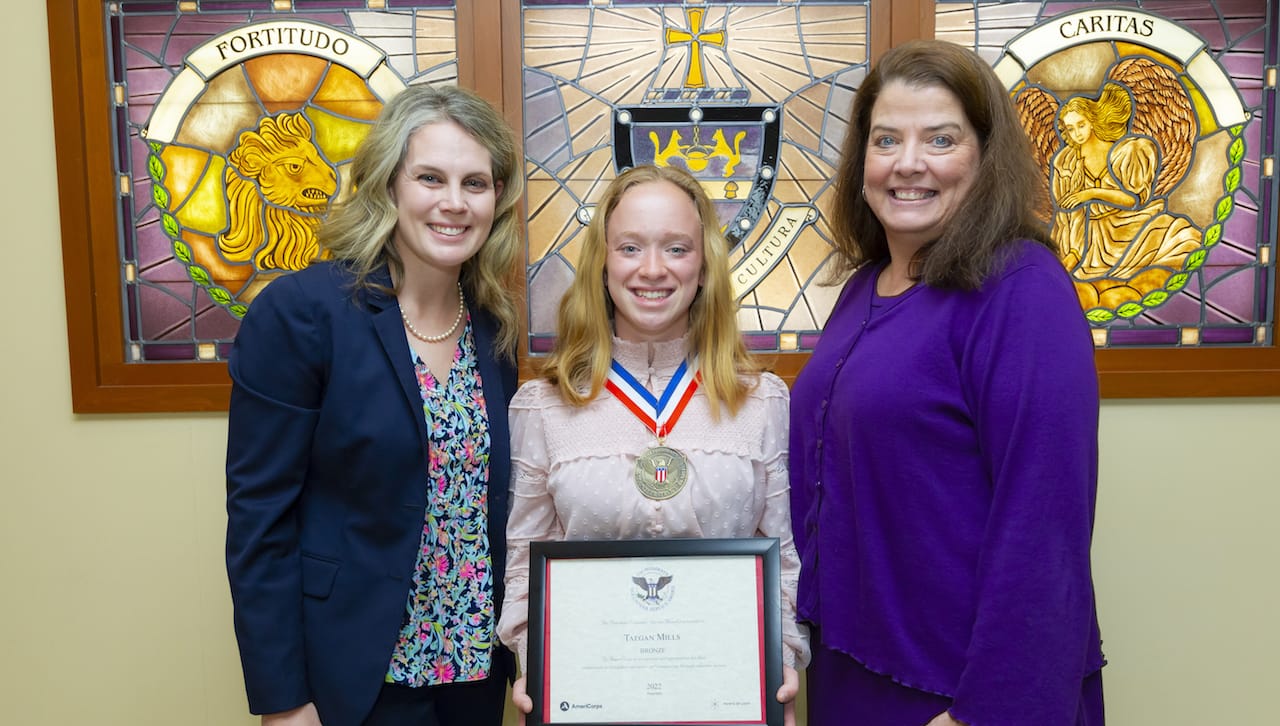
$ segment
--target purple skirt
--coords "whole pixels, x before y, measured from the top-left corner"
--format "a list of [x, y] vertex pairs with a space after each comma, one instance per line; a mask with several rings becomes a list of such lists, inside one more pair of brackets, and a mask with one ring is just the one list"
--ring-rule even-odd
[[[904, 686], [883, 675], [871, 671], [849, 655], [824, 647], [815, 635], [812, 639], [813, 658], [805, 673], [807, 717], [807, 726], [922, 726], [951, 706], [950, 698]], [[1079, 714], [1075, 726], [1104, 726], [1104, 715], [1101, 670], [1084, 679]]]

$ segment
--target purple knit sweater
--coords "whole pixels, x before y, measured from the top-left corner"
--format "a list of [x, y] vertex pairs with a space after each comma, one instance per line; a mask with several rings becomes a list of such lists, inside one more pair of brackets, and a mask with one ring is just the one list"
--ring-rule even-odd
[[798, 615], [820, 626], [824, 644], [905, 685], [953, 698], [952, 715], [975, 726], [1076, 724], [1083, 678], [1103, 666], [1090, 571], [1090, 546], [1097, 477], [1098, 387], [1090, 337], [1068, 274], [1050, 251], [1033, 242], [1020, 242], [1004, 267], [974, 293], [918, 285], [896, 298], [875, 297], [874, 281], [882, 265], [867, 265], [849, 280], [824, 330], [822, 340], [792, 389], [791, 472], [793, 530], [802, 561]]

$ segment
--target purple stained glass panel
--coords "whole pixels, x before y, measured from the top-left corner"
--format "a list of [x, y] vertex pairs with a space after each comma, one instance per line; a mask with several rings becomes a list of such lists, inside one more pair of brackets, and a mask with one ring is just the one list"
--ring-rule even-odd
[[1179, 330], [1166, 328], [1154, 330], [1118, 329], [1111, 332], [1111, 344], [1116, 345], [1143, 346], [1173, 346], [1179, 343]]
[[544, 355], [549, 353], [553, 350], [555, 338], [549, 335], [536, 335], [530, 337], [530, 352]]
[[1219, 327], [1208, 327], [1203, 331], [1201, 341], [1206, 344], [1235, 345], [1245, 345], [1254, 343], [1255, 332], [1253, 328], [1217, 326]]
[[775, 352], [780, 349], [779, 336], [775, 334], [748, 334], [744, 336], [744, 343], [748, 350], [754, 352]]
[[185, 362], [197, 360], [198, 349], [195, 345], [187, 344], [170, 344], [157, 343], [153, 344], [145, 344], [140, 346], [142, 353], [142, 360], [154, 362]]
[[153, 13], [170, 14], [174, 12], [176, 8], [176, 1], [172, 0], [168, 2], [129, 2], [126, 0], [122, 4], [128, 6], [124, 9], [131, 14], [140, 14]]
[[1161, 326], [1185, 326], [1198, 327], [1201, 323], [1202, 306], [1199, 299], [1184, 289], [1169, 300], [1166, 304], [1155, 310], [1146, 313], [1147, 317], [1154, 323]]
[[221, 1], [213, 0], [201, 0], [200, 7], [201, 11], [206, 12], [243, 12], [247, 9], [269, 10], [272, 6], [271, 0], [251, 0], [247, 1], [225, 0]]

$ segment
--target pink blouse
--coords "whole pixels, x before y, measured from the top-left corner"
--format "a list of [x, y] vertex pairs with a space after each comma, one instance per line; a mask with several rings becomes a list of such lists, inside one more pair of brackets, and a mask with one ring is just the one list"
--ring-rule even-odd
[[[782, 380], [765, 372], [734, 418], [725, 412], [714, 422], [705, 394], [697, 392], [665, 442], [688, 458], [689, 483], [671, 499], [656, 501], [645, 498], [634, 485], [633, 468], [637, 455], [656, 443], [653, 433], [607, 391], [580, 409], [562, 402], [556, 388], [541, 378], [524, 383], [510, 404], [512, 472], [505, 601], [497, 632], [501, 641], [519, 654], [523, 672], [527, 645], [529, 541], [542, 540], [629, 539], [680, 537], [726, 538], [756, 536], [777, 537], [780, 541], [784, 663], [801, 668], [809, 661], [808, 633], [795, 623], [795, 595], [800, 563], [791, 536], [787, 463], [788, 427], [788, 391]], [[660, 343], [630, 343], [614, 338], [614, 357], [646, 388], [659, 397], [686, 354], [686, 339]]]

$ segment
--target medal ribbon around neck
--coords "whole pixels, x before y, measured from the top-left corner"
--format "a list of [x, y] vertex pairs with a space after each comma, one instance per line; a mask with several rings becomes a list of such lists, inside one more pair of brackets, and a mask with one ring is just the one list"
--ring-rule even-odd
[[682, 362], [659, 399], [642, 386], [615, 358], [604, 386], [654, 433], [660, 444], [674, 427], [699, 386], [701, 379], [700, 372], [687, 361]]
[[687, 361], [683, 362], [664, 391], [660, 399], [656, 398], [614, 359], [604, 386], [657, 436], [657, 444], [647, 449], [637, 457], [633, 474], [637, 489], [646, 498], [657, 501], [668, 499], [679, 493], [688, 481], [688, 462], [680, 452], [664, 445], [665, 437], [673, 428], [696, 391], [701, 379], [695, 363], [692, 367]]

